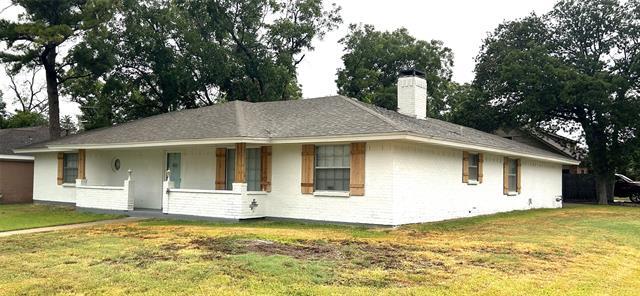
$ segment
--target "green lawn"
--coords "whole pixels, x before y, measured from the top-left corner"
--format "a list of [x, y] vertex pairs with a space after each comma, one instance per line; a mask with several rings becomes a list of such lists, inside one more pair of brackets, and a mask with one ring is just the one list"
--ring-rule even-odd
[[76, 212], [72, 207], [28, 204], [18, 204], [14, 205], [0, 205], [0, 232], [5, 231], [67, 224], [96, 221], [101, 220], [117, 218], [119, 216], [102, 214], [84, 213]]
[[173, 294], [192, 295], [369, 295], [373, 294], [408, 295], [637, 295], [640, 285], [640, 208], [612, 206], [570, 206], [564, 209], [517, 212], [438, 223], [405, 226], [394, 229], [317, 225], [263, 221], [233, 224], [152, 220], [125, 224], [113, 224], [61, 232], [25, 235], [0, 238], [0, 295], [34, 294], [167, 295]]

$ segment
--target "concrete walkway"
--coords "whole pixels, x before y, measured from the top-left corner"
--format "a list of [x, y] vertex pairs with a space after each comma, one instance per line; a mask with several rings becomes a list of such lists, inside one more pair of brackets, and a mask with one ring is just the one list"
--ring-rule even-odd
[[39, 233], [48, 232], [81, 228], [95, 226], [110, 224], [129, 223], [138, 221], [146, 219], [141, 217], [128, 217], [124, 218], [98, 221], [65, 225], [54, 226], [35, 228], [2, 232], [0, 232], [0, 237], [5, 237], [14, 235], [25, 234]]

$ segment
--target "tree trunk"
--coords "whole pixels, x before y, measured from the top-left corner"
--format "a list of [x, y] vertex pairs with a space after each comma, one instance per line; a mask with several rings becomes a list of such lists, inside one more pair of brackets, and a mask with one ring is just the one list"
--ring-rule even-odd
[[56, 139], [61, 136], [61, 132], [59, 114], [59, 100], [58, 83], [56, 69], [55, 67], [57, 54], [55, 45], [46, 48], [41, 57], [41, 61], [45, 69], [45, 73], [47, 86], [48, 104], [49, 128], [50, 139]]
[[607, 175], [609, 174], [600, 174], [596, 173], [596, 190], [598, 200], [598, 204], [605, 205], [609, 204], [609, 195], [610, 176]]

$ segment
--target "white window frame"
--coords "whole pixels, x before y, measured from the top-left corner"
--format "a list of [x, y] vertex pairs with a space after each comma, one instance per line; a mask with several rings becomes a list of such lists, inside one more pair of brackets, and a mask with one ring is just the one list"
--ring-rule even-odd
[[[349, 144], [335, 144], [333, 145], [318, 145], [315, 147], [314, 168], [314, 192], [317, 192], [319, 196], [337, 192], [349, 192], [350, 177], [350, 173], [351, 149]], [[335, 190], [323, 188], [319, 188], [318, 176], [318, 172], [324, 170], [346, 170], [346, 178], [347, 184], [346, 188], [335, 189]], [[327, 147], [342, 147], [344, 151], [348, 151], [346, 156], [348, 160], [346, 166], [319, 166], [320, 156], [320, 150]]]
[[[477, 185], [479, 181], [479, 172], [480, 174], [479, 167], [480, 157], [479, 153], [468, 153], [468, 163], [467, 163], [469, 175], [468, 176], [468, 184], [471, 185]], [[476, 159], [475, 167], [472, 163], [472, 158]], [[475, 179], [473, 178], [472, 177], [472, 171], [475, 171]]]
[[[516, 159], [508, 158], [507, 171], [507, 187], [508, 195], [517, 195], [518, 193], [518, 171], [517, 166], [518, 160]], [[512, 176], [514, 180], [513, 189], [515, 190], [510, 190], [512, 189], [511, 182]], [[512, 169], [511, 165], [514, 164], [514, 170], [512, 173], [511, 169]]]
[[[78, 169], [79, 153], [64, 153], [63, 156], [63, 184], [75, 184], [76, 180], [78, 176]], [[76, 167], [68, 167], [67, 164], [67, 157], [70, 155], [75, 155], [76, 159], [75, 160]], [[72, 179], [74, 180], [66, 180], [68, 179], [67, 174], [67, 170], [70, 169], [75, 169], [75, 178]]]

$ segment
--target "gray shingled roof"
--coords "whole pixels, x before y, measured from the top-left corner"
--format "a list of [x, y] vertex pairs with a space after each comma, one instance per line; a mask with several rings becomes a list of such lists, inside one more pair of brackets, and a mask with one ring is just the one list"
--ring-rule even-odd
[[561, 155], [469, 128], [435, 119], [420, 120], [342, 96], [332, 96], [312, 99], [255, 103], [235, 101], [202, 108], [185, 110], [158, 115], [106, 128], [86, 132], [45, 143], [47, 145], [115, 144], [243, 137], [256, 138], [283, 138], [379, 134], [405, 132], [428, 138], [528, 154], [570, 160]]
[[49, 138], [49, 132], [47, 127], [31, 127], [27, 128], [0, 129], [0, 154], [5, 155], [10, 155], [14, 154], [13, 149], [24, 147], [48, 140]]

